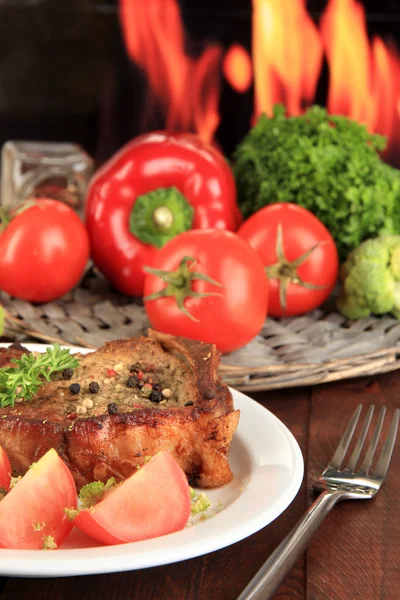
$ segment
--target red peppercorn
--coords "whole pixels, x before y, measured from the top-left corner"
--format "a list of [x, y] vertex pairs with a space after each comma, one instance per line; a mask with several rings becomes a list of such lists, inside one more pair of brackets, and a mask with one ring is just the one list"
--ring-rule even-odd
[[116, 371], [113, 369], [107, 369], [107, 377], [114, 377], [116, 375]]
[[75, 420], [77, 418], [77, 414], [76, 412], [72, 412], [67, 415], [67, 419], [71, 420]]

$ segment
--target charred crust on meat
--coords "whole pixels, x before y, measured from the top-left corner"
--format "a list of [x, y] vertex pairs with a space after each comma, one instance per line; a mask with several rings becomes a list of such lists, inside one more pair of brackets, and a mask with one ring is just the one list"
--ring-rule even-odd
[[200, 473], [200, 469], [201, 468], [197, 467], [193, 469], [192, 469], [190, 473], [187, 474], [188, 481], [189, 485], [194, 486], [198, 484]]
[[8, 367], [14, 364], [12, 361], [15, 359], [20, 359], [22, 355], [30, 352], [22, 346], [20, 347], [22, 348], [9, 346], [8, 348], [0, 348], [0, 368]]
[[[33, 400], [0, 410], [0, 443], [9, 455], [12, 468], [19, 476], [50, 447], [54, 447], [72, 471], [78, 489], [98, 477], [105, 481], [112, 475], [121, 481], [135, 471], [139, 459], [165, 449], [171, 452], [192, 482], [203, 487], [214, 487], [229, 482], [232, 477], [227, 458], [229, 447], [239, 419], [239, 411], [234, 411], [232, 396], [227, 386], [218, 379], [217, 370], [220, 355], [214, 346], [150, 331], [149, 336], [110, 342], [95, 352], [79, 356], [79, 365], [74, 369], [73, 382], [79, 383], [82, 395], [72, 395], [68, 389], [71, 382], [59, 376], [44, 385]], [[72, 421], [67, 419], [89, 395], [89, 386], [92, 381], [100, 382], [99, 392], [91, 396], [93, 402], [85, 414]], [[142, 397], [139, 389], [141, 383], [150, 383], [153, 395], [156, 391], [163, 399], [158, 403]], [[11, 358], [20, 357], [23, 350], [9, 349], [0, 355], [0, 366], [8, 365]], [[126, 387], [125, 382], [134, 373], [128, 369], [138, 368], [136, 389]], [[114, 403], [118, 408], [117, 414], [108, 414], [108, 405]], [[114, 365], [119, 367], [111, 380], [106, 374]], [[166, 390], [171, 393], [161, 395]]]
[[8, 348], [9, 349], [22, 351], [24, 353], [28, 352], [28, 351], [20, 342], [16, 341], [17, 342], [13, 342]]

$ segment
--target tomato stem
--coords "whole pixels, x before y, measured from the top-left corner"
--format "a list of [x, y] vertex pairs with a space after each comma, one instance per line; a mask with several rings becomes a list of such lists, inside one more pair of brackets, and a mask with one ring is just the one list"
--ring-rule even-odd
[[10, 221], [9, 215], [8, 215], [6, 209], [5, 211], [4, 207], [0, 207], [0, 232], [4, 231], [9, 223]]
[[280, 222], [277, 229], [276, 246], [275, 250], [276, 252], [277, 262], [264, 268], [268, 278], [279, 279], [279, 295], [281, 308], [285, 311], [287, 307], [287, 291], [289, 283], [296, 284], [307, 289], [316, 290], [324, 289], [326, 286], [316, 285], [305, 281], [300, 278], [297, 270], [310, 256], [317, 248], [326, 243], [326, 241], [319, 242], [315, 244], [295, 260], [289, 261], [286, 257], [283, 245], [283, 234], [282, 225]]
[[28, 209], [39, 205], [38, 201], [32, 198], [27, 198], [22, 202], [11, 209], [9, 213], [10, 220], [21, 214]]
[[181, 260], [178, 268], [174, 271], [167, 271], [144, 266], [145, 271], [158, 277], [168, 285], [154, 293], [144, 297], [144, 301], [150, 301], [165, 297], [175, 297], [178, 307], [187, 317], [196, 322], [199, 321], [185, 308], [184, 303], [187, 297], [199, 298], [220, 295], [222, 294], [218, 292], [208, 292], [200, 293], [192, 290], [192, 281], [197, 280], [202, 280], [220, 287], [224, 287], [223, 285], [209, 277], [203, 273], [191, 270], [196, 263], [195, 258], [188, 256], [184, 256]]
[[26, 210], [38, 204], [38, 202], [32, 199], [27, 199], [8, 210], [4, 207], [0, 207], [0, 232], [4, 231], [8, 225], [12, 220], [14, 218]]

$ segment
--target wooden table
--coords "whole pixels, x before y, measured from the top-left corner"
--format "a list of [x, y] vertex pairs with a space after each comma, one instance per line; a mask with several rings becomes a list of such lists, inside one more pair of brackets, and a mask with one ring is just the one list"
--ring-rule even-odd
[[[272, 524], [249, 538], [230, 547], [199, 558], [171, 565], [139, 571], [106, 575], [56, 579], [1, 579], [0, 600], [56, 600], [60, 599], [133, 600], [234, 600], [270, 554], [300, 517], [311, 500], [310, 483], [326, 464], [337, 444], [344, 426], [358, 403], [381, 405], [386, 404], [391, 415], [395, 407], [400, 407], [400, 371], [382, 376], [353, 380], [317, 387], [256, 394], [254, 398], [270, 410], [288, 426], [299, 442], [306, 463], [306, 475], [299, 493], [289, 508]], [[317, 533], [306, 555], [298, 563], [276, 596], [280, 599], [335, 600], [363, 599], [368, 600], [400, 599], [400, 439], [399, 435], [386, 483], [376, 498], [372, 501], [343, 503], [337, 506]]]

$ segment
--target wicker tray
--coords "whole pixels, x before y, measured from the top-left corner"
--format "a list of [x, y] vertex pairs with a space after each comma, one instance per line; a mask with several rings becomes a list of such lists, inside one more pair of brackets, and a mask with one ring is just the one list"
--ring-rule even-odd
[[[230, 385], [244, 391], [257, 391], [316, 384], [363, 375], [370, 375], [400, 369], [400, 322], [390, 317], [364, 319], [354, 322], [349, 322], [334, 310], [334, 303], [304, 316], [279, 320], [267, 319], [260, 335], [244, 348], [234, 353], [222, 356], [221, 377]], [[149, 325], [143, 306], [110, 290], [106, 282], [94, 271], [90, 270], [79, 287], [59, 301], [35, 306], [0, 293], [0, 300], [6, 311], [5, 334], [9, 339], [21, 341], [36, 340], [95, 348], [110, 340], [145, 334]]]

